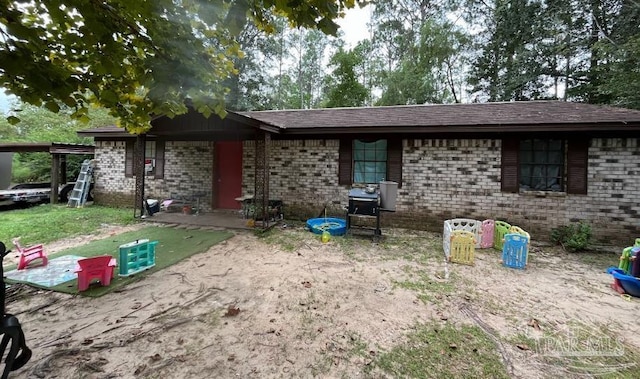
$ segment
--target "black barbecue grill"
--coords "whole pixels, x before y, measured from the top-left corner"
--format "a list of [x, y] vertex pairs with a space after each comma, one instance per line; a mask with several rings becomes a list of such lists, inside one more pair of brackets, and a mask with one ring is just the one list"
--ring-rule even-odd
[[380, 193], [376, 190], [371, 193], [367, 192], [365, 189], [357, 188], [349, 190], [349, 198], [346, 219], [346, 226], [348, 230], [351, 226], [351, 217], [376, 217], [376, 225], [374, 231], [374, 235], [379, 236], [381, 235], [380, 224]]

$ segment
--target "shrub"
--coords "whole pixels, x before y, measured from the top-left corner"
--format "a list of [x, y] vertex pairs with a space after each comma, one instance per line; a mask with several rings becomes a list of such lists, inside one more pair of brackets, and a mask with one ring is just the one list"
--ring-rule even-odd
[[551, 239], [554, 243], [559, 244], [567, 251], [572, 252], [576, 252], [585, 250], [591, 241], [592, 234], [590, 225], [582, 222], [567, 225], [552, 229], [551, 235]]

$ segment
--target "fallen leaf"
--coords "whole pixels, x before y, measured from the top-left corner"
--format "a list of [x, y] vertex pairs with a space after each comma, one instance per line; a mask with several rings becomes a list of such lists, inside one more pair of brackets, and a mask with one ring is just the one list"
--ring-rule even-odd
[[138, 366], [134, 372], [134, 375], [138, 375], [145, 371], [147, 367], [144, 363], [143, 365]]
[[238, 308], [234, 305], [229, 305], [229, 306], [225, 314], [224, 313], [224, 317], [229, 317], [238, 315], [240, 313], [240, 309]]
[[535, 329], [540, 330], [540, 328], [538, 320], [534, 319], [532, 319], [528, 322], [528, 326], [533, 327]]

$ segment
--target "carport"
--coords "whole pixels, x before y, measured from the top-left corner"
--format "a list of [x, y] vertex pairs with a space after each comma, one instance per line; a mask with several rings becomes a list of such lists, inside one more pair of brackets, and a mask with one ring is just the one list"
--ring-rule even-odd
[[51, 190], [50, 201], [52, 204], [57, 202], [59, 194], [58, 189], [60, 184], [60, 178], [66, 178], [66, 172], [67, 168], [66, 159], [67, 155], [71, 154], [76, 155], [94, 155], [95, 148], [91, 145], [58, 143], [50, 142], [19, 142], [15, 143], [0, 143], [0, 153], [4, 152], [15, 153], [46, 152], [50, 153], [52, 157], [51, 174]]

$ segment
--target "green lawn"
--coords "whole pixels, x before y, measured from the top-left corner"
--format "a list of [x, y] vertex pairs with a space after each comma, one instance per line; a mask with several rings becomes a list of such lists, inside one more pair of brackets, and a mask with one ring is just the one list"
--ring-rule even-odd
[[21, 242], [24, 246], [39, 243], [45, 243], [68, 237], [94, 233], [102, 224], [114, 224], [123, 225], [130, 224], [135, 222], [132, 209], [112, 208], [93, 205], [81, 208], [69, 208], [63, 205], [40, 205], [32, 208], [0, 212], [0, 239], [8, 248], [12, 248], [11, 239], [21, 236]]

